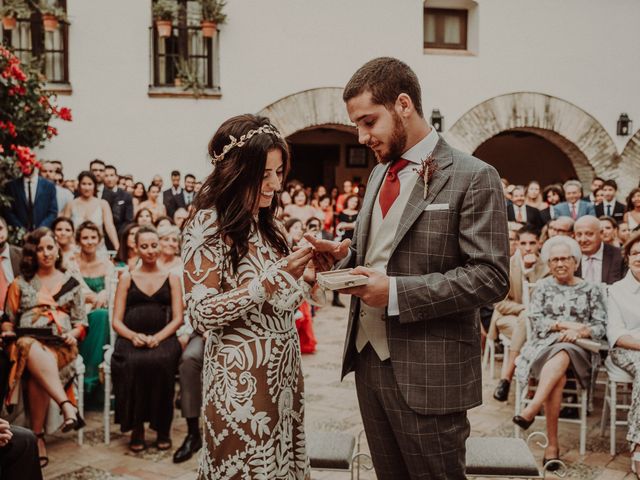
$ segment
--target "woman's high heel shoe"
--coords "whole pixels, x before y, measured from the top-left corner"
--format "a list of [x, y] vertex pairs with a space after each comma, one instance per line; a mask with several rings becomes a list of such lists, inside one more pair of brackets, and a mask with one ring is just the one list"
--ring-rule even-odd
[[[49, 462], [49, 460], [48, 456], [40, 456], [40, 454], [38, 458], [41, 469], [47, 466]], [[46, 443], [44, 439], [45, 434], [44, 431], [43, 431], [39, 433], [35, 433], [35, 435], [38, 440], [42, 440], [43, 444], [45, 444], [45, 448], [46, 447]]]
[[62, 406], [66, 403], [71, 404], [76, 409], [76, 413], [75, 418], [69, 417], [65, 417], [61, 432], [68, 432], [72, 430], [79, 430], [87, 424], [80, 414], [78, 408], [69, 400], [65, 400], [59, 404], [61, 409], [61, 413], [64, 415], [62, 410]]

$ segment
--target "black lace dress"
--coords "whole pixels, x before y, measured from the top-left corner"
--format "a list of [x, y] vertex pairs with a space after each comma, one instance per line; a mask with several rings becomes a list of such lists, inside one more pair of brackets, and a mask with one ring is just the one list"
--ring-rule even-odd
[[[155, 348], [135, 348], [130, 340], [120, 337], [116, 339], [112, 361], [113, 388], [115, 396], [115, 422], [120, 424], [122, 432], [126, 432], [145, 422], [149, 422], [152, 429], [162, 434], [169, 434], [173, 415], [173, 404], [176, 372], [181, 353], [181, 349], [176, 336], [172, 335]], [[127, 296], [124, 324], [133, 331], [149, 335], [157, 333], [171, 320], [171, 289], [168, 277], [161, 287], [150, 296], [139, 289], [132, 279]]]

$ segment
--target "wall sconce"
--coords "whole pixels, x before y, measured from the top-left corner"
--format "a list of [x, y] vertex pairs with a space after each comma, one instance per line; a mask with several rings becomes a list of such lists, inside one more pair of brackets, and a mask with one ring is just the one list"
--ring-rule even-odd
[[430, 120], [431, 124], [436, 131], [438, 132], [442, 132], [443, 128], [443, 124], [444, 118], [441, 114], [439, 110], [440, 109], [433, 109], [432, 112]]
[[626, 136], [630, 134], [632, 127], [632, 121], [626, 113], [622, 113], [619, 118], [617, 122], [617, 135], [622, 136]]

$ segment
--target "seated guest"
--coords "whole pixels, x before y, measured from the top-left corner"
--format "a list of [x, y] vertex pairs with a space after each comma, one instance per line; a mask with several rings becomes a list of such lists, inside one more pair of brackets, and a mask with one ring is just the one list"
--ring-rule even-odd
[[182, 288], [178, 277], [163, 270], [157, 264], [159, 252], [159, 239], [154, 227], [142, 226], [136, 234], [136, 244], [141, 262], [134, 270], [121, 276], [116, 292], [113, 320], [113, 328], [118, 334], [112, 358], [113, 387], [115, 396], [115, 420], [124, 432], [132, 431], [129, 448], [136, 453], [145, 449], [145, 422], [149, 422], [149, 427], [157, 432], [156, 446], [160, 451], [171, 448], [170, 430], [173, 417], [173, 405], [175, 376], [182, 349], [175, 334], [183, 321]]
[[581, 199], [582, 195], [582, 186], [580, 182], [576, 180], [569, 180], [563, 184], [563, 189], [566, 200], [554, 206], [554, 214], [557, 216], [566, 216], [576, 220], [585, 215], [595, 216], [595, 212], [594, 205], [587, 201]]
[[510, 262], [510, 288], [507, 298], [495, 304], [488, 336], [495, 340], [500, 332], [510, 339], [509, 358], [505, 360], [507, 365], [503, 370], [504, 375], [500, 380], [494, 392], [494, 398], [499, 401], [507, 401], [511, 382], [515, 368], [515, 361], [526, 340], [526, 318], [527, 312], [523, 303], [523, 289], [524, 279], [533, 284], [548, 274], [548, 267], [539, 257], [539, 237], [536, 229], [531, 226], [524, 226], [517, 232], [519, 255], [512, 255]]
[[38, 454], [37, 441], [35, 436], [32, 431], [18, 426], [11, 426], [6, 420], [0, 419], [0, 473], [2, 480], [43, 480]]
[[20, 275], [20, 263], [22, 255], [22, 250], [18, 247], [8, 244], [8, 226], [4, 218], [0, 216], [0, 319], [2, 315], [9, 285], [16, 277]]
[[[138, 207], [140, 209], [147, 209], [151, 212], [152, 216], [152, 222], [155, 222], [159, 217], [167, 215], [166, 207], [161, 202], [159, 198], [160, 196], [160, 187], [153, 184], [148, 187], [147, 193], [147, 200], [140, 203]], [[137, 214], [135, 218], [138, 218]]]
[[634, 231], [640, 224], [640, 187], [632, 189], [627, 198], [627, 212], [625, 213], [623, 221], [628, 224], [629, 231]]
[[103, 392], [99, 380], [99, 365], [103, 360], [104, 346], [110, 344], [110, 330], [108, 310], [110, 280], [113, 275], [113, 266], [110, 261], [97, 255], [97, 250], [101, 240], [101, 233], [97, 226], [91, 222], [85, 222], [78, 227], [76, 234], [76, 240], [80, 250], [77, 260], [80, 275], [84, 288], [86, 309], [88, 313], [89, 332], [80, 344], [79, 351], [84, 361], [86, 369], [84, 379], [85, 394], [88, 407], [102, 408]]
[[630, 236], [630, 232], [628, 224], [624, 222], [623, 222], [618, 225], [618, 238], [621, 244], [623, 245], [629, 240]]
[[618, 235], [618, 225], [615, 219], [613, 217], [603, 216], [605, 215], [599, 217], [600, 224], [601, 228], [601, 232], [602, 240], [604, 244], [611, 245], [619, 249], [621, 245]]
[[170, 225], [158, 228], [157, 230], [159, 239], [160, 251], [158, 259], [158, 266], [165, 271], [175, 273], [181, 280], [183, 269], [183, 264], [180, 255], [180, 232], [176, 225]]
[[75, 406], [67, 396], [66, 387], [72, 396], [71, 384], [75, 374], [75, 360], [78, 354], [78, 341], [83, 338], [87, 323], [80, 283], [71, 274], [60, 272], [61, 256], [53, 235], [50, 229], [42, 227], [25, 236], [21, 266], [22, 275], [16, 278], [9, 287], [5, 307], [5, 314], [8, 320], [1, 325], [4, 339], [18, 328], [42, 328], [42, 333], [35, 336], [31, 334], [19, 336], [9, 356], [15, 361], [10, 378], [8, 399], [17, 398], [17, 391], [23, 380], [27, 381], [25, 397], [28, 404], [32, 430], [36, 433], [42, 466], [48, 463], [43, 429], [51, 398], [59, 405], [64, 418], [62, 431], [77, 430], [86, 425]]
[[582, 259], [578, 266], [576, 275], [592, 283], [601, 283], [612, 284], [623, 278], [626, 270], [620, 249], [611, 245], [605, 244], [602, 239], [600, 221], [595, 217], [588, 215], [582, 217], [575, 222], [574, 229], [574, 236], [580, 247], [582, 255]]
[[623, 219], [625, 211], [625, 206], [623, 203], [616, 201], [616, 196], [618, 187], [615, 180], [606, 180], [603, 185], [602, 189], [603, 197], [603, 201], [599, 204], [595, 206], [595, 212], [597, 217], [607, 216], [614, 218], [616, 222], [621, 222]]
[[354, 194], [347, 197], [344, 202], [344, 207], [337, 216], [336, 235], [340, 236], [340, 241], [347, 239], [353, 239], [353, 235], [355, 230], [356, 221], [362, 204], [360, 197]]
[[160, 216], [154, 223], [154, 227], [158, 230], [162, 228], [168, 227], [175, 226], [175, 222], [174, 222], [173, 218], [172, 218], [168, 216]]
[[176, 226], [180, 229], [182, 229], [182, 227], [187, 218], [188, 218], [189, 214], [187, 210], [183, 208], [178, 208], [175, 212], [173, 216], [173, 220]]
[[134, 210], [134, 215], [139, 209], [141, 204], [147, 200], [147, 195], [145, 185], [141, 182], [136, 182], [133, 187], [132, 196], [132, 202]]
[[137, 223], [132, 223], [124, 227], [120, 237], [120, 247], [116, 255], [116, 267], [122, 267], [126, 266], [129, 270], [133, 270], [137, 264], [139, 259], [138, 257], [135, 238], [137, 232], [140, 227]]
[[628, 413], [628, 425], [627, 440], [630, 444], [633, 452], [632, 465], [634, 473], [640, 471], [640, 309], [640, 233], [635, 233], [625, 245], [624, 250], [629, 267], [629, 271], [624, 278], [609, 287], [607, 337], [611, 349], [610, 353], [612, 362], [628, 372], [633, 378], [632, 403]]
[[318, 213], [312, 206], [307, 204], [307, 195], [303, 189], [300, 189], [293, 194], [293, 203], [285, 207], [284, 214], [291, 218], [298, 218], [302, 223], [303, 226], [310, 217], [317, 217], [324, 220], [324, 213]]
[[[592, 365], [591, 353], [576, 344], [576, 340], [582, 338], [601, 339], [605, 333], [606, 314], [605, 299], [601, 286], [585, 281], [573, 275], [581, 259], [580, 248], [575, 240], [559, 236], [549, 240], [543, 245], [541, 257], [548, 265], [551, 276], [538, 281], [532, 299], [529, 315], [531, 323], [532, 335], [522, 349], [517, 363], [516, 374], [523, 389], [527, 388], [530, 378], [536, 379], [538, 383], [533, 399], [512, 421], [524, 430], [528, 429], [543, 406], [546, 419], [548, 445], [545, 449], [543, 463], [559, 458], [558, 421], [565, 383], [570, 372], [585, 390], [589, 387]], [[557, 465], [551, 465], [555, 471]]]
[[44, 178], [54, 183], [56, 191], [56, 197], [58, 212], [62, 212], [64, 209], [67, 203], [73, 200], [73, 194], [67, 189], [57, 183], [57, 177], [61, 173], [57, 173], [57, 165], [50, 161], [44, 161], [40, 170], [40, 175]]
[[62, 256], [62, 267], [66, 270], [77, 271], [77, 266], [75, 263], [78, 250], [75, 243], [75, 229], [73, 223], [68, 217], [60, 216], [53, 222], [52, 229], [54, 235]]
[[584, 196], [583, 200], [590, 203], [595, 204], [597, 199], [596, 196], [596, 191], [601, 190], [604, 184], [604, 180], [600, 177], [596, 176], [592, 180], [590, 188], [590, 194]]
[[302, 239], [304, 235], [304, 226], [302, 221], [296, 218], [289, 218], [284, 224], [285, 229], [287, 233], [287, 240], [290, 246], [293, 247], [297, 246]]
[[538, 229], [541, 229], [543, 225], [539, 210], [536, 208], [525, 204], [525, 190], [523, 186], [516, 186], [511, 193], [512, 204], [507, 207], [507, 217], [509, 222], [516, 222], [522, 225], [528, 224]]
[[153, 226], [153, 215], [151, 211], [147, 208], [140, 208], [137, 212], [135, 216], [134, 221], [136, 223], [140, 226]]
[[538, 181], [532, 180], [527, 186], [525, 191], [526, 203], [528, 205], [535, 208], [540, 211], [548, 207], [548, 204], [546, 203], [541, 191], [541, 186]]
[[561, 187], [557, 185], [548, 185], [543, 191], [543, 197], [548, 205], [546, 208], [540, 210], [540, 214], [542, 221], [546, 224], [551, 220], [556, 218], [554, 207], [556, 205], [563, 201], [564, 201], [564, 195]]

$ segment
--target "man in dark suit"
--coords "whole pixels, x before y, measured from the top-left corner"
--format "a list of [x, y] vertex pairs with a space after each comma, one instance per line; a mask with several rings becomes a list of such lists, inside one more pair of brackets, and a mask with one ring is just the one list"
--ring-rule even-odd
[[165, 206], [168, 216], [172, 218], [175, 212], [178, 208], [185, 208], [185, 203], [183, 194], [183, 190], [180, 186], [180, 181], [181, 175], [179, 171], [175, 170], [171, 172], [171, 187], [163, 192], [163, 203]]
[[15, 227], [31, 231], [42, 226], [50, 227], [58, 214], [55, 183], [38, 176], [38, 170], [34, 168], [22, 176], [11, 181], [5, 185], [5, 192], [10, 198], [10, 204], [3, 208], [3, 215], [9, 225]]
[[602, 188], [605, 180], [597, 176], [592, 179], [590, 190], [591, 190], [590, 194], [586, 195], [582, 198], [585, 202], [591, 203], [595, 205], [596, 198], [595, 197], [596, 192]]
[[528, 225], [540, 231], [544, 225], [542, 218], [538, 209], [525, 204], [525, 188], [522, 186], [516, 186], [512, 191], [511, 205], [507, 205], [507, 217], [509, 222], [516, 222], [524, 225]]
[[610, 179], [605, 181], [602, 188], [604, 197], [604, 201], [601, 203], [595, 206], [595, 212], [597, 217], [606, 216], [612, 217], [620, 224], [623, 220], [624, 214], [626, 209], [624, 204], [616, 200], [616, 196], [618, 187], [615, 180]]
[[349, 116], [358, 129], [359, 142], [372, 148], [379, 162], [372, 172], [354, 233], [354, 242], [348, 253], [345, 245], [305, 236], [321, 253], [331, 251], [335, 258], [345, 257], [340, 266], [357, 266], [353, 273], [367, 275], [369, 284], [342, 291], [352, 295], [342, 374], [355, 371], [357, 394], [377, 479], [441, 478], [458, 479], [465, 478], [465, 442], [470, 432], [467, 410], [482, 403], [480, 352], [480, 307], [502, 299], [508, 293], [509, 251], [505, 202], [499, 176], [493, 167], [448, 145], [426, 121], [422, 111], [420, 86], [416, 75], [405, 63], [392, 58], [380, 58], [369, 61], [354, 74], [343, 92]]
[[583, 216], [575, 222], [574, 229], [574, 237], [579, 244], [582, 254], [582, 260], [576, 272], [576, 275], [588, 281], [595, 283], [605, 283], [610, 285], [622, 279], [626, 273], [626, 269], [621, 251], [619, 248], [603, 243], [600, 228], [600, 222], [595, 216]]
[[0, 317], [2, 317], [8, 286], [21, 272], [20, 267], [20, 263], [22, 256], [22, 249], [8, 243], [8, 226], [6, 220], [0, 216]]
[[106, 200], [110, 205], [114, 223], [116, 230], [120, 233], [122, 228], [133, 221], [133, 208], [131, 195], [117, 186], [118, 182], [118, 175], [116, 167], [112, 165], [106, 165], [104, 173], [104, 186], [102, 198]]

